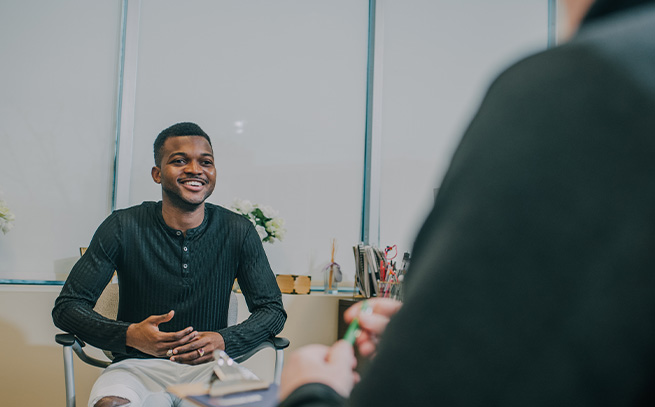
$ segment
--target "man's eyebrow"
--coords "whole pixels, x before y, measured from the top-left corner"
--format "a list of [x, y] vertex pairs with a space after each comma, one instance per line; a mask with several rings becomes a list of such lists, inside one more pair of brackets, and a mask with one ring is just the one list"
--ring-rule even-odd
[[[186, 152], [180, 151], [178, 152], [174, 152], [170, 154], [169, 158], [171, 158], [175, 156], [185, 156], [185, 158], [188, 154]], [[205, 153], [199, 154], [203, 157], [209, 157], [214, 158], [213, 153], [206, 152], [208, 153]]]
[[184, 156], [188, 155], [184, 152], [180, 151], [181, 152], [175, 152], [171, 153], [169, 157], [177, 156], [179, 155]]

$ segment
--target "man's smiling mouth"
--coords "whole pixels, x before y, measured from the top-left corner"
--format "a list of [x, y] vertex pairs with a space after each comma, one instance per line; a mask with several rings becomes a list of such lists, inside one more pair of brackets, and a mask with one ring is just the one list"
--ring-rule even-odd
[[200, 180], [184, 180], [186, 181], [181, 181], [182, 184], [191, 186], [195, 187], [199, 187], [205, 184], [205, 182]]

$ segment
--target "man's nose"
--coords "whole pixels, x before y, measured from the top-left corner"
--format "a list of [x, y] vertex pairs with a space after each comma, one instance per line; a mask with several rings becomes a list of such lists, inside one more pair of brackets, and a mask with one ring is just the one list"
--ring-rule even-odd
[[191, 160], [185, 168], [185, 172], [195, 174], [200, 174], [202, 171], [201, 166], [195, 160]]

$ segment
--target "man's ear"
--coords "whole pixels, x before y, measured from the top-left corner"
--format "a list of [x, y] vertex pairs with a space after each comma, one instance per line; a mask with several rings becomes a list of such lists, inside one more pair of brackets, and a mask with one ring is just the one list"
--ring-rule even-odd
[[161, 170], [159, 167], [155, 166], [153, 166], [151, 171], [151, 175], [155, 183], [160, 184], [161, 184]]

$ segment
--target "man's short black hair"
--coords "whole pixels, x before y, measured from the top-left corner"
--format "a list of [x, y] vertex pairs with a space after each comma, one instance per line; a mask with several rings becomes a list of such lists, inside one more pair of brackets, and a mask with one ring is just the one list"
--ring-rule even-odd
[[154, 155], [155, 165], [159, 167], [161, 163], [161, 150], [166, 140], [171, 137], [190, 136], [199, 136], [204, 138], [208, 141], [209, 145], [213, 148], [209, 137], [197, 124], [189, 122], [182, 122], [173, 125], [160, 132], [154, 143]]

